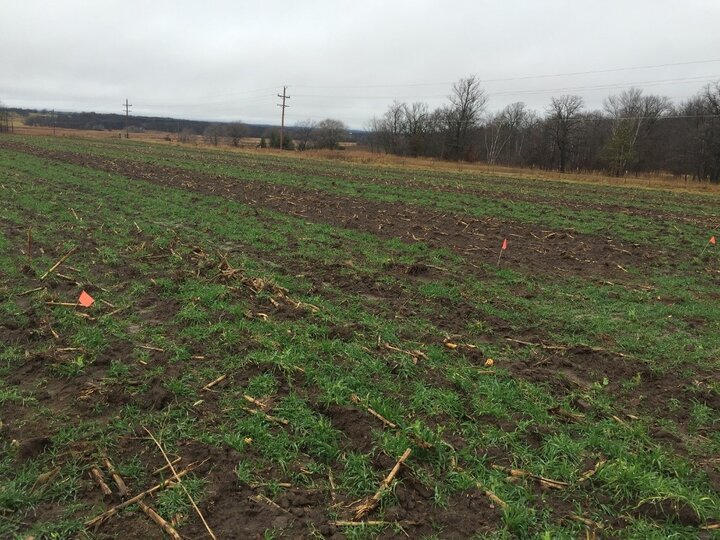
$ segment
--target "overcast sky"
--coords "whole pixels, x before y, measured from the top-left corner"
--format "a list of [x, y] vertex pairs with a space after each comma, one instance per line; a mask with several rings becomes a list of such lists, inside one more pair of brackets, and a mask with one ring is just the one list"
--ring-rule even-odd
[[131, 113], [214, 120], [240, 120], [250, 123], [279, 123], [278, 94], [286, 84], [290, 98], [286, 122], [333, 117], [360, 129], [371, 116], [380, 116], [392, 101], [426, 101], [432, 108], [445, 102], [452, 82], [475, 73], [489, 95], [488, 109], [495, 110], [518, 100], [541, 112], [554, 94], [572, 93], [583, 96], [589, 109], [602, 107], [603, 97], [634, 85], [679, 101], [695, 93], [710, 80], [720, 79], [720, 0], [597, 0], [397, 1], [352, 0], [315, 1], [57, 0], [0, 0], [0, 100], [9, 106], [47, 108], [71, 111], [119, 112], [126, 96], [133, 105]]

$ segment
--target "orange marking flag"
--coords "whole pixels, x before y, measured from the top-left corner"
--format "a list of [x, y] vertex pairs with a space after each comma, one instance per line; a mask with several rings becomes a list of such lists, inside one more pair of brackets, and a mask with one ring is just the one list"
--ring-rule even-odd
[[716, 243], [716, 239], [715, 236], [713, 236], [709, 239], [709, 243], [713, 245], [717, 244]]
[[506, 250], [507, 248], [507, 239], [504, 239], [501, 248], [502, 250]]
[[78, 302], [84, 307], [89, 307], [94, 303], [94, 299], [85, 291], [83, 290], [81, 293]]

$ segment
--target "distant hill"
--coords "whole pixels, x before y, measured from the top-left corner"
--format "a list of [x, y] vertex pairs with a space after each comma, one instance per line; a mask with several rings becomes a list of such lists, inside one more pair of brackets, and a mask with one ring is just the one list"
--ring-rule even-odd
[[[108, 130], [120, 130], [125, 128], [126, 116], [119, 114], [115, 114], [88, 112], [54, 112], [46, 110], [15, 109], [11, 110], [24, 117], [24, 124], [34, 126], [44, 126], [49, 127], [53, 125], [59, 128], [103, 131]], [[133, 115], [129, 120], [129, 126], [132, 131], [152, 131], [175, 132], [185, 129], [201, 135], [205, 129], [214, 122], [206, 121], [184, 120], [160, 117], [137, 116]]]
[[[32, 109], [10, 108], [9, 111], [23, 117], [25, 124], [31, 126], [56, 127], [60, 128], [103, 131], [108, 130], [120, 130], [125, 129], [126, 118], [123, 114], [86, 112], [54, 112], [44, 109]], [[189, 132], [200, 135], [211, 125], [228, 124], [228, 122], [216, 122], [179, 119], [164, 117], [138, 116], [131, 115], [129, 119], [129, 128], [131, 132], [152, 131], [157, 131], [173, 133]], [[269, 132], [280, 127], [266, 124], [245, 124], [247, 128], [246, 137], [267, 137]], [[351, 140], [356, 141], [363, 138], [365, 132], [357, 130], [350, 130]], [[296, 129], [291, 126], [286, 126], [287, 133], [292, 137]]]

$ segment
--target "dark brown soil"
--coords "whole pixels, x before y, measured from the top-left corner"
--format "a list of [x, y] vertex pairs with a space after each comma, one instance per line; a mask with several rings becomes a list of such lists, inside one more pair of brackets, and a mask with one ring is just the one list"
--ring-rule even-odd
[[695, 510], [686, 503], [668, 498], [657, 501], [645, 502], [635, 509], [635, 513], [639, 516], [659, 521], [671, 521], [679, 523], [686, 526], [697, 526], [702, 524], [702, 521]]
[[33, 459], [52, 446], [52, 442], [50, 438], [46, 437], [32, 437], [32, 438], [21, 440], [18, 445], [17, 456], [16, 455], [18, 462], [22, 463], [28, 460]]
[[379, 421], [373, 422], [370, 416], [353, 407], [334, 405], [320, 409], [324, 415], [330, 419], [334, 428], [342, 432], [348, 439], [343, 443], [346, 448], [366, 453], [372, 450], [374, 443], [372, 435], [373, 430], [382, 428]]

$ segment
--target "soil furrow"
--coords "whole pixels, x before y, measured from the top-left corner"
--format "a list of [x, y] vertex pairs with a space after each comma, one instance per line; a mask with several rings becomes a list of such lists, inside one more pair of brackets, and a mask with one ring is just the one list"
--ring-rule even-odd
[[344, 196], [316, 190], [304, 190], [265, 182], [247, 181], [225, 176], [189, 171], [185, 169], [75, 153], [45, 150], [22, 144], [3, 142], [0, 146], [33, 155], [113, 173], [170, 187], [181, 188], [207, 195], [222, 196], [239, 202], [280, 212], [314, 222], [370, 233], [384, 239], [397, 238], [410, 243], [421, 242], [432, 248], [448, 248], [463, 256], [470, 265], [494, 264], [504, 239], [508, 239], [509, 247], [502, 255], [502, 266], [549, 274], [623, 277], [627, 266], [667, 266], [666, 252], [609, 238], [564, 231], [550, 231], [540, 226], [488, 217], [478, 218], [454, 214], [402, 203], [380, 202], [358, 197]]

